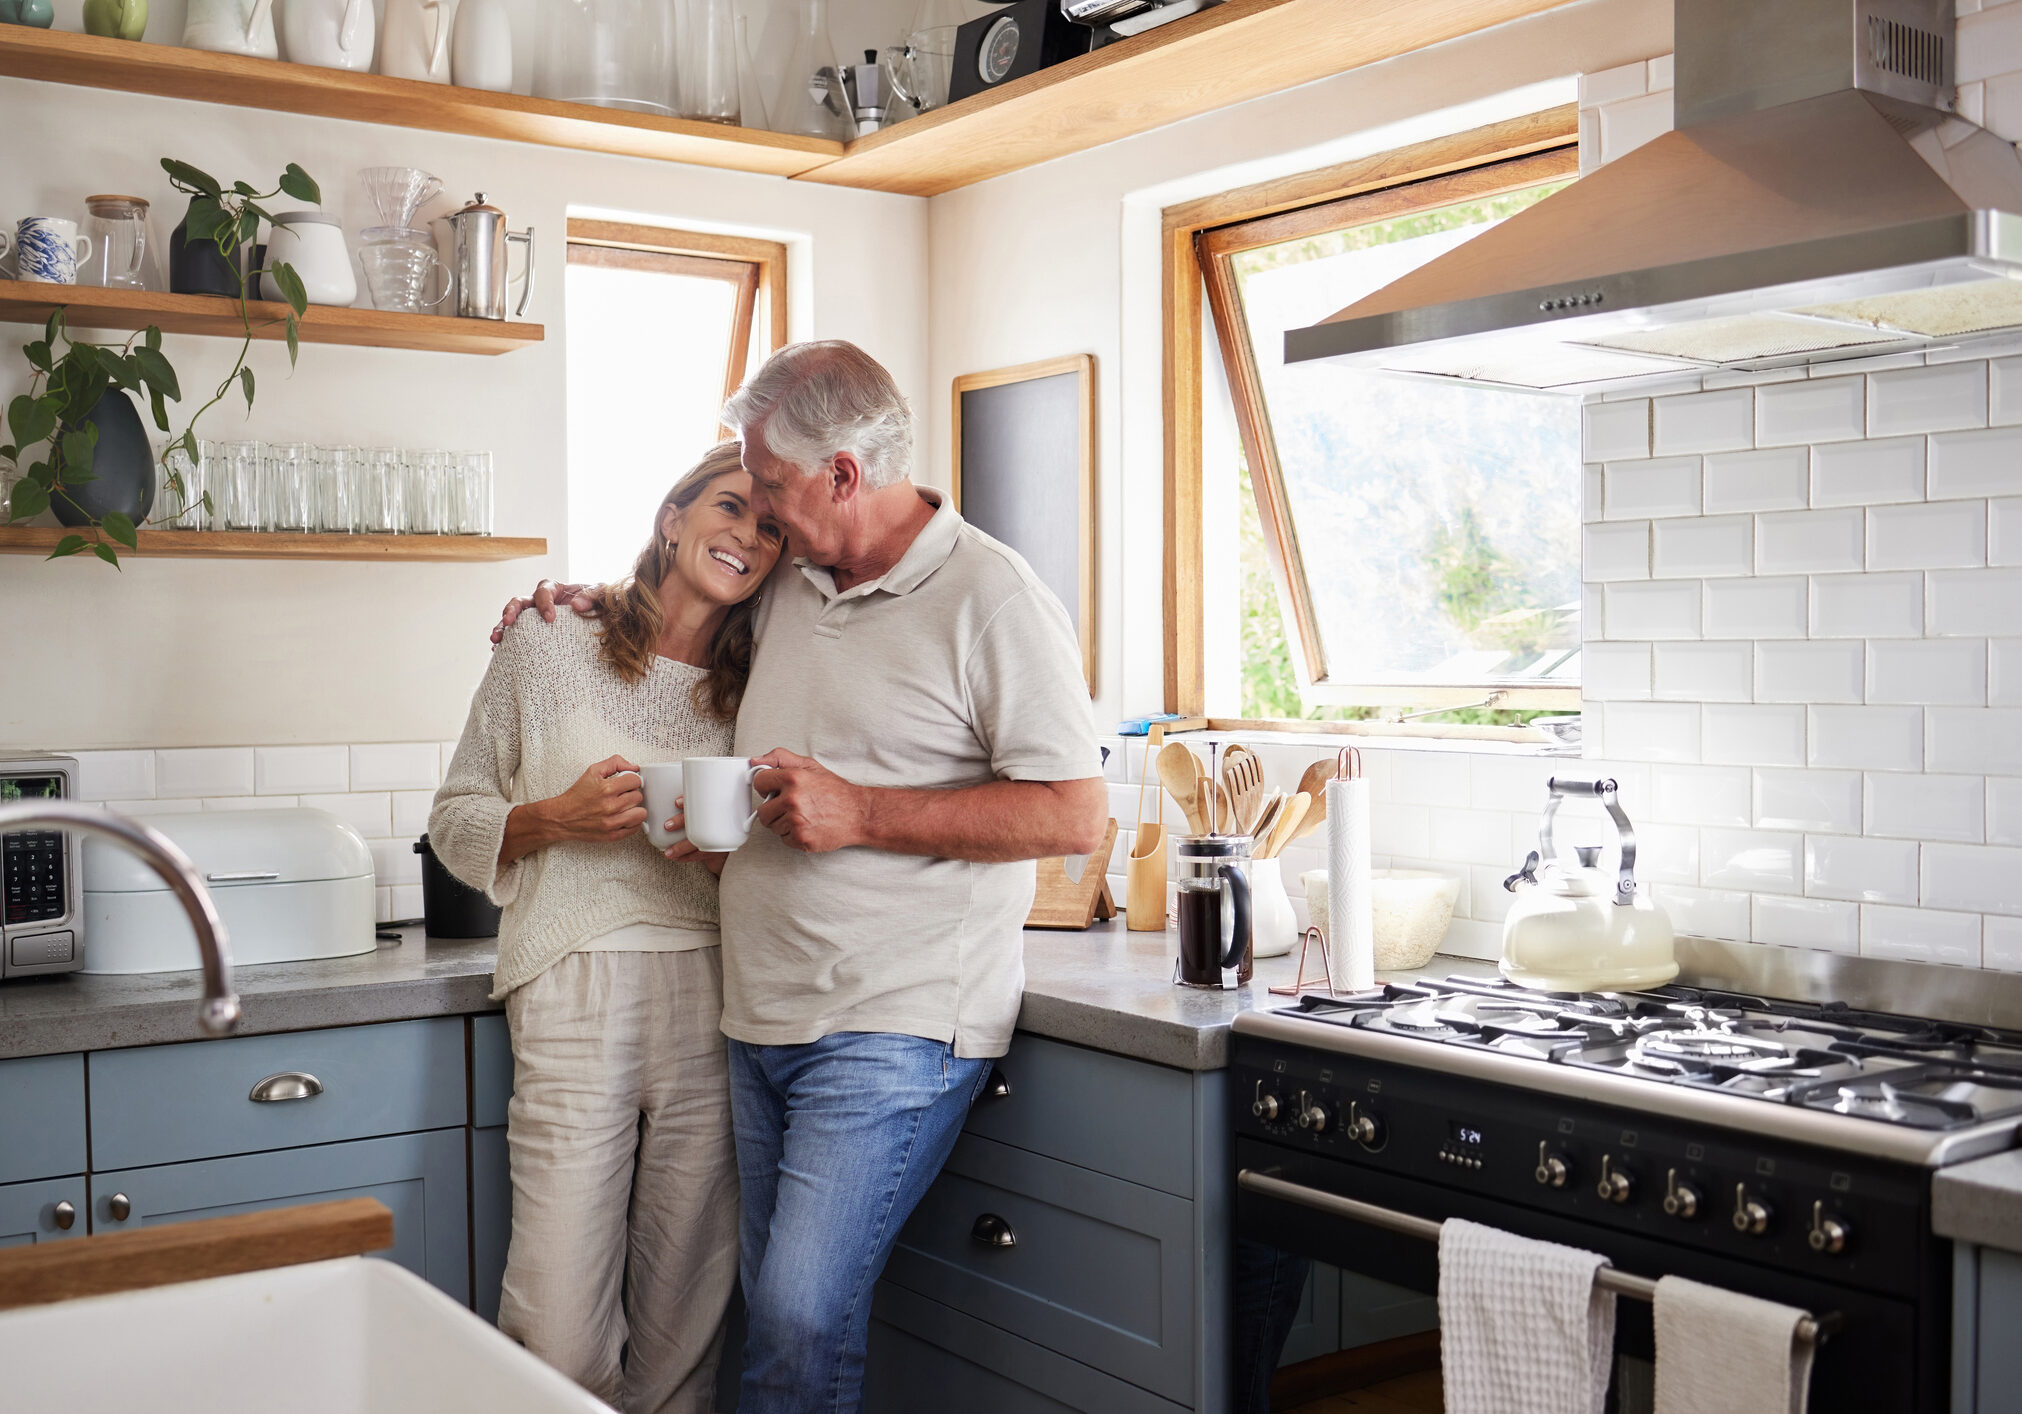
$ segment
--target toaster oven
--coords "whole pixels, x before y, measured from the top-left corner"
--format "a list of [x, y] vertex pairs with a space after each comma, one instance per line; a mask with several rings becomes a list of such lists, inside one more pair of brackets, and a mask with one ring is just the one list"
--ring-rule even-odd
[[[77, 840], [60, 830], [31, 829], [0, 834], [0, 890], [4, 890], [4, 915], [0, 915], [0, 979], [78, 970], [84, 954], [81, 854]], [[0, 803], [75, 799], [79, 773], [75, 758], [49, 755], [0, 758]]]

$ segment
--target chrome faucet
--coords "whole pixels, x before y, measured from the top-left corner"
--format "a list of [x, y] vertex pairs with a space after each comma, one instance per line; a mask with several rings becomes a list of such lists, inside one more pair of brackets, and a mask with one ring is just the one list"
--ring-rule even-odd
[[198, 1025], [204, 1033], [215, 1036], [231, 1033], [240, 1018], [240, 1002], [232, 987], [231, 964], [226, 931], [208, 891], [188, 857], [164, 835], [127, 817], [71, 801], [39, 800], [0, 805], [0, 834], [20, 829], [50, 827], [97, 835], [122, 845], [147, 863], [175, 893], [196, 933], [203, 974], [203, 997], [198, 1010]]

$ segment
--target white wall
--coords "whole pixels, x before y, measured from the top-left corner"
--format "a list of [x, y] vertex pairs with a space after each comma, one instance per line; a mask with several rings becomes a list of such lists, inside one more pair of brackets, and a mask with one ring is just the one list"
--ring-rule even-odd
[[[357, 170], [377, 164], [413, 164], [439, 175], [459, 204], [481, 187], [517, 227], [532, 223], [540, 236], [540, 274], [529, 317], [548, 326], [544, 344], [497, 358], [306, 345], [292, 378], [278, 342], [255, 346], [259, 399], [250, 419], [235, 396], [205, 418], [204, 436], [407, 446], [488, 446], [497, 454], [497, 532], [565, 543], [563, 233], [571, 209], [702, 229], [759, 233], [791, 242], [793, 336], [853, 338], [885, 361], [931, 425], [941, 409], [927, 376], [926, 203], [913, 199], [697, 168], [16, 80], [1, 80], [0, 218], [81, 211], [87, 194], [124, 191], [151, 199], [164, 236], [181, 213], [156, 159], [173, 154], [220, 176], [269, 183], [289, 160], [310, 171], [350, 236], [372, 221]], [[0, 699], [0, 747], [50, 749], [433, 741], [455, 736], [487, 654], [486, 633], [506, 597], [561, 569], [559, 557], [484, 565], [130, 560], [119, 574], [89, 558], [49, 565], [30, 557], [0, 556], [0, 651], [9, 690]], [[221, 339], [167, 338], [188, 399], [230, 367]], [[703, 449], [660, 442], [651, 408], [637, 410], [638, 453], [673, 476]], [[34, 333], [22, 324], [0, 330], [0, 401], [26, 386], [18, 345]]]

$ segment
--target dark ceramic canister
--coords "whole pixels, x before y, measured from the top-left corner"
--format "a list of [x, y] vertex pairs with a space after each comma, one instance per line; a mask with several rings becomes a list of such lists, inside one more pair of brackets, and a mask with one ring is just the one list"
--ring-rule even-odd
[[84, 420], [99, 432], [88, 481], [66, 483], [64, 493], [51, 496], [51, 508], [61, 525], [76, 527], [114, 512], [126, 515], [138, 527], [152, 510], [155, 492], [154, 455], [142, 419], [125, 391], [109, 387]]
[[422, 885], [426, 932], [429, 937], [451, 939], [497, 937], [503, 911], [482, 892], [467, 885], [450, 873], [437, 857], [425, 832], [413, 846], [414, 852], [422, 857]]
[[187, 241], [187, 214], [173, 231], [169, 241], [169, 281], [171, 293], [206, 294], [237, 298], [241, 290], [232, 262], [220, 254], [214, 242], [207, 240]]

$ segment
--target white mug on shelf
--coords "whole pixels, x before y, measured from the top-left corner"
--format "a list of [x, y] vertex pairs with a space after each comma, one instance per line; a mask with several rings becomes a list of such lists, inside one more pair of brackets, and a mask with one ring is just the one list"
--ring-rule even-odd
[[16, 256], [18, 281], [34, 283], [77, 284], [78, 263], [89, 259], [92, 248], [91, 236], [79, 234], [76, 222], [62, 217], [37, 216], [20, 219], [11, 240], [0, 230], [0, 256], [12, 249]]
[[689, 839], [700, 851], [714, 853], [734, 851], [744, 843], [758, 815], [750, 801], [753, 779], [763, 768], [754, 766], [741, 756], [687, 758], [683, 764], [686, 832]]

